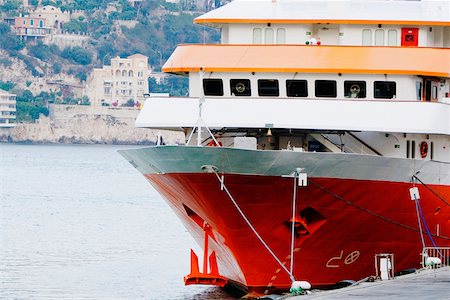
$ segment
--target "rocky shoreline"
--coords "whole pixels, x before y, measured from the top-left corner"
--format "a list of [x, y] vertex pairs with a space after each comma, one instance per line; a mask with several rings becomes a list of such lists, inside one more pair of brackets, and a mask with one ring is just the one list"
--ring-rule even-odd
[[112, 144], [135, 145], [155, 145], [158, 137], [160, 135], [166, 144], [184, 144], [184, 134], [181, 132], [140, 128], [134, 128], [134, 122], [139, 112], [139, 109], [129, 108], [93, 107], [89, 106], [65, 105], [51, 105], [49, 117], [41, 116], [39, 120], [35, 123], [20, 123], [12, 128], [1, 128], [0, 133], [0, 142], [9, 143], [57, 144]]

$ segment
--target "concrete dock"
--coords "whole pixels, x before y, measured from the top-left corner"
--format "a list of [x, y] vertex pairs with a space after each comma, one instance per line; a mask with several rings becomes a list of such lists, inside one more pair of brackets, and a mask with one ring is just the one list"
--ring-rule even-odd
[[303, 296], [289, 297], [288, 299], [302, 300], [309, 299], [318, 299], [322, 300], [329, 299], [362, 299], [366, 300], [371, 299], [409, 299], [450, 300], [450, 266], [437, 269], [428, 269], [420, 270], [415, 273], [396, 277], [392, 280], [379, 281], [373, 282], [365, 282], [357, 285], [335, 290], [314, 292], [311, 294]]

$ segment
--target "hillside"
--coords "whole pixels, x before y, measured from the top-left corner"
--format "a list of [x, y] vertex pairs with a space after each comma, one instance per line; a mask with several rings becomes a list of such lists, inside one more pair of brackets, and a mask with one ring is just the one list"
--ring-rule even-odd
[[[200, 42], [217, 43], [220, 37], [218, 31], [192, 24], [192, 20], [202, 12], [189, 11], [181, 4], [170, 3], [160, 0], [149, 0], [140, 2], [133, 6], [131, 2], [126, 0], [69, 0], [43, 1], [31, 0], [28, 7], [23, 6], [23, 1], [15, 0], [5, 0], [0, 6], [0, 71], [0, 88], [11, 91], [18, 95], [18, 102], [33, 102], [35, 106], [43, 106], [47, 103], [68, 103], [89, 104], [89, 99], [81, 93], [92, 70], [110, 64], [110, 59], [117, 56], [124, 57], [139, 53], [149, 57], [149, 63], [154, 71], [158, 71], [179, 43], [196, 43]], [[39, 39], [24, 39], [17, 36], [13, 26], [15, 17], [25, 16], [48, 4], [71, 16], [70, 20], [61, 26], [59, 35], [54, 40], [43, 42]], [[187, 93], [187, 81], [182, 78], [170, 77], [166, 85], [157, 85], [153, 79], [149, 80], [150, 92], [169, 92], [174, 95], [183, 95]], [[34, 119], [32, 115], [21, 115], [18, 104], [18, 122]], [[72, 45], [66, 42], [67, 36], [78, 42]]]

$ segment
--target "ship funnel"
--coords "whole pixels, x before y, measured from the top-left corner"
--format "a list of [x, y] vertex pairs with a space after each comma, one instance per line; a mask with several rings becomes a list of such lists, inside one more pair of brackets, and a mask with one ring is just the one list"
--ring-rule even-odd
[[216, 166], [210, 165], [203, 165], [201, 168], [202, 171], [208, 173], [216, 173], [218, 172], [218, 168]]

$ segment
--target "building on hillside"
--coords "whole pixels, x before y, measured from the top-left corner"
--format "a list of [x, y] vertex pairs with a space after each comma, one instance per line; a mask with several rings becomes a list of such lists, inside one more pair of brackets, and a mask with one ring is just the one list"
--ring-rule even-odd
[[36, 40], [45, 38], [53, 32], [53, 27], [49, 26], [46, 19], [42, 17], [19, 16], [14, 19], [14, 24], [15, 34], [21, 38], [27, 40], [33, 38]]
[[148, 57], [140, 54], [135, 54], [124, 58], [116, 57], [111, 60], [111, 66], [106, 65], [101, 68], [95, 68], [87, 81], [85, 95], [88, 96], [92, 104], [97, 106], [105, 104], [117, 106], [123, 105], [131, 99], [136, 103], [143, 103], [144, 99], [144, 94], [148, 92], [148, 75], [151, 69], [148, 63]]
[[34, 11], [29, 14], [31, 18], [43, 18], [47, 20], [47, 25], [56, 29], [56, 32], [62, 32], [63, 24], [68, 23], [71, 17], [69, 11], [61, 11], [61, 9], [50, 5], [39, 7]]
[[16, 95], [0, 89], [0, 128], [5, 127], [11, 127], [15, 126], [16, 112]]

